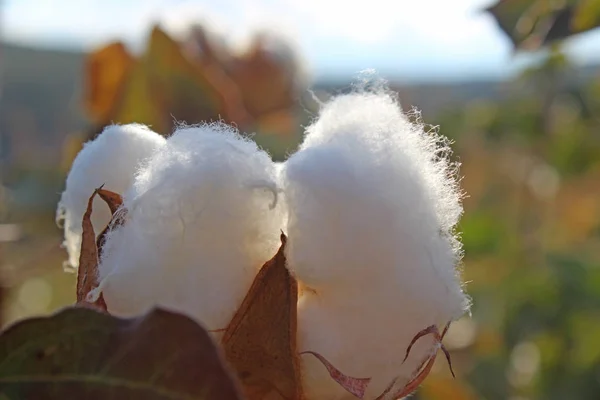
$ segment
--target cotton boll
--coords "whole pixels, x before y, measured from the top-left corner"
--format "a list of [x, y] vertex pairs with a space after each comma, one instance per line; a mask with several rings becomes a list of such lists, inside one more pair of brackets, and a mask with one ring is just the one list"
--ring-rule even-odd
[[[66, 188], [62, 195], [57, 212], [57, 220], [64, 219], [65, 246], [69, 256], [68, 263], [74, 267], [78, 267], [82, 228], [82, 218], [87, 206], [88, 199], [96, 188], [102, 185], [107, 189], [118, 193], [122, 193], [127, 190], [133, 181], [134, 175], [142, 162], [165, 143], [165, 139], [145, 126], [137, 124], [115, 125], [106, 127], [100, 135], [94, 140], [86, 143], [75, 159], [66, 181]], [[109, 209], [101, 199], [96, 198], [93, 205], [92, 222], [97, 235], [110, 220], [111, 216]]]
[[[460, 258], [460, 248], [453, 235], [453, 229], [462, 211], [453, 166], [446, 160], [447, 144], [438, 134], [424, 132], [422, 125], [412, 123], [402, 113], [394, 97], [386, 92], [362, 92], [337, 97], [325, 104], [316, 122], [309, 127], [305, 139], [298, 152], [286, 162], [282, 175], [284, 194], [289, 212], [287, 257], [289, 266], [299, 280], [311, 290], [304, 291], [298, 307], [299, 346], [301, 351], [316, 351], [324, 356], [344, 373], [352, 376], [373, 378], [366, 398], [376, 398], [397, 375], [406, 382], [432, 348], [432, 339], [428, 337], [419, 341], [406, 362], [401, 363], [411, 339], [421, 330], [433, 324], [441, 326], [463, 314], [468, 304], [455, 268]], [[347, 393], [334, 382], [321, 363], [304, 355], [304, 376], [308, 398], [344, 399]]]
[[277, 198], [276, 169], [268, 154], [258, 148], [254, 142], [242, 138], [234, 129], [222, 124], [212, 124], [179, 129], [167, 141], [161, 152], [156, 153], [143, 170], [138, 174], [130, 192], [125, 195], [124, 205], [128, 210], [127, 222], [108, 237], [103, 258], [99, 267], [103, 293], [110, 313], [125, 316], [136, 315], [155, 305], [161, 306], [186, 314], [211, 329], [224, 329], [241, 303], [260, 267], [275, 254], [280, 245], [279, 237], [283, 222], [281, 205]]

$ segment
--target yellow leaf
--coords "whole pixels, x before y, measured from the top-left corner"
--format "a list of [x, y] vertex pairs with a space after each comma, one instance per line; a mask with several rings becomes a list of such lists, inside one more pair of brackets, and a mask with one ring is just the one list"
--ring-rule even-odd
[[162, 134], [168, 133], [168, 123], [170, 117], [166, 118], [165, 113], [159, 106], [158, 102], [160, 93], [158, 90], [152, 90], [152, 84], [147, 64], [143, 61], [137, 60], [132, 68], [132, 72], [127, 82], [117, 109], [111, 119], [112, 122], [124, 124], [131, 123], [140, 123], [148, 125], [155, 131]]
[[268, 40], [258, 35], [248, 49], [236, 59], [231, 70], [231, 76], [240, 89], [247, 109], [256, 118], [264, 114], [278, 110], [288, 108], [295, 103], [296, 90], [294, 81], [295, 77], [290, 71], [293, 67], [272, 54], [269, 48]]
[[185, 56], [181, 45], [175, 41], [159, 28], [153, 27], [147, 51], [142, 59], [148, 71], [153, 99], [158, 102], [158, 107], [163, 114], [190, 123], [195, 123], [223, 118], [227, 122], [245, 123], [245, 116], [241, 96], [234, 82], [222, 71], [220, 66], [213, 63], [206, 63], [196, 62]]
[[111, 120], [111, 116], [117, 106], [126, 82], [134, 64], [134, 59], [127, 51], [124, 45], [120, 42], [116, 42], [108, 45], [88, 55], [85, 64], [85, 70], [86, 72], [84, 102], [87, 111], [92, 120], [98, 123], [104, 123]]
[[577, 5], [571, 23], [572, 29], [576, 32], [581, 32], [589, 30], [597, 26], [600, 22], [600, 0], [580, 0]]

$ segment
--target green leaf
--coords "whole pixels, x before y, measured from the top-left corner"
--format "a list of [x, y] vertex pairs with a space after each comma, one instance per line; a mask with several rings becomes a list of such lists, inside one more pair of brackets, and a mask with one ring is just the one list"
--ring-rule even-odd
[[591, 29], [600, 25], [600, 0], [580, 0], [574, 14], [572, 22], [574, 29], [582, 32]]
[[[512, 42], [515, 47], [517, 47], [519, 43], [527, 34], [531, 33], [533, 26], [528, 23], [529, 21], [521, 19], [527, 17], [527, 13], [534, 1], [528, 0], [501, 0], [485, 10], [494, 17], [499, 27], [508, 37]], [[520, 20], [522, 24], [518, 24]]]
[[192, 320], [184, 316], [157, 309], [137, 318], [121, 319], [86, 308], [67, 308], [52, 316], [26, 320], [9, 327], [0, 337], [0, 399], [91, 399], [190, 400], [203, 399], [236, 400], [241, 399], [237, 386], [208, 333]]
[[511, 41], [515, 48], [523, 50], [536, 50], [541, 47], [600, 26], [600, 0], [571, 0], [560, 2], [552, 2], [545, 0], [499, 0], [496, 4], [486, 9], [495, 19], [501, 29]]

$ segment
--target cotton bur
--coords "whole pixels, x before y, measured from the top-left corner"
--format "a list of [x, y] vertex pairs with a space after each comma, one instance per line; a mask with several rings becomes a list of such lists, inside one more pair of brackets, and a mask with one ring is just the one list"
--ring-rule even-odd
[[[464, 313], [469, 307], [456, 267], [461, 257], [461, 248], [452, 231], [462, 212], [454, 165], [447, 160], [448, 142], [435, 132], [426, 132], [420, 122], [412, 122], [402, 112], [394, 96], [383, 90], [357, 92], [335, 97], [324, 105], [316, 121], [309, 126], [300, 149], [285, 162], [281, 180], [289, 214], [287, 255], [288, 265], [303, 287], [298, 306], [298, 340], [300, 351], [317, 351], [347, 376], [372, 378], [365, 398], [374, 399], [397, 377], [396, 387], [401, 388], [414, 376], [422, 362], [437, 349], [431, 336], [424, 337], [416, 343], [407, 360], [403, 362], [409, 344], [418, 332], [431, 325], [444, 326]], [[323, 364], [308, 354], [302, 357], [305, 392], [308, 399], [343, 399], [354, 398], [332, 379]]]
[[[72, 267], [78, 267], [81, 243], [82, 225], [82, 220], [89, 198], [95, 189], [103, 185], [105, 189], [121, 193], [129, 188], [137, 171], [146, 159], [165, 144], [165, 139], [145, 126], [137, 124], [107, 126], [95, 140], [85, 143], [83, 148], [76, 157], [66, 180], [66, 187], [61, 197], [57, 212], [57, 221], [64, 223], [65, 247], [68, 253], [68, 264]], [[94, 209], [91, 221], [97, 234], [108, 224], [111, 218], [111, 214], [108, 208], [101, 199], [96, 198], [93, 205]]]

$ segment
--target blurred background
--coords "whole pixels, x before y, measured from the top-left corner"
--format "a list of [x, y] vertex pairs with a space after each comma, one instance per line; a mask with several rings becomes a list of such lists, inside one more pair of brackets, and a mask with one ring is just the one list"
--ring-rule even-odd
[[75, 275], [62, 269], [67, 255], [61, 247], [61, 231], [54, 223], [54, 213], [70, 164], [84, 142], [94, 137], [106, 123], [140, 122], [167, 136], [177, 121], [194, 122], [222, 119], [236, 124], [280, 160], [297, 147], [304, 127], [317, 114], [319, 101], [348, 89], [360, 70], [373, 68], [398, 92], [404, 109], [420, 108], [424, 120], [454, 140], [455, 157], [462, 163], [463, 186], [468, 195], [460, 228], [465, 248], [464, 275], [474, 302], [472, 317], [455, 322], [445, 342], [452, 352], [457, 379], [453, 379], [441, 361], [414, 398], [431, 400], [470, 399], [600, 399], [600, 33], [593, 28], [600, 24], [600, 0], [371, 0], [367, 2], [328, 0], [128, 0], [4, 0], [0, 2], [0, 272], [4, 288], [3, 323], [48, 312], [75, 301]]

